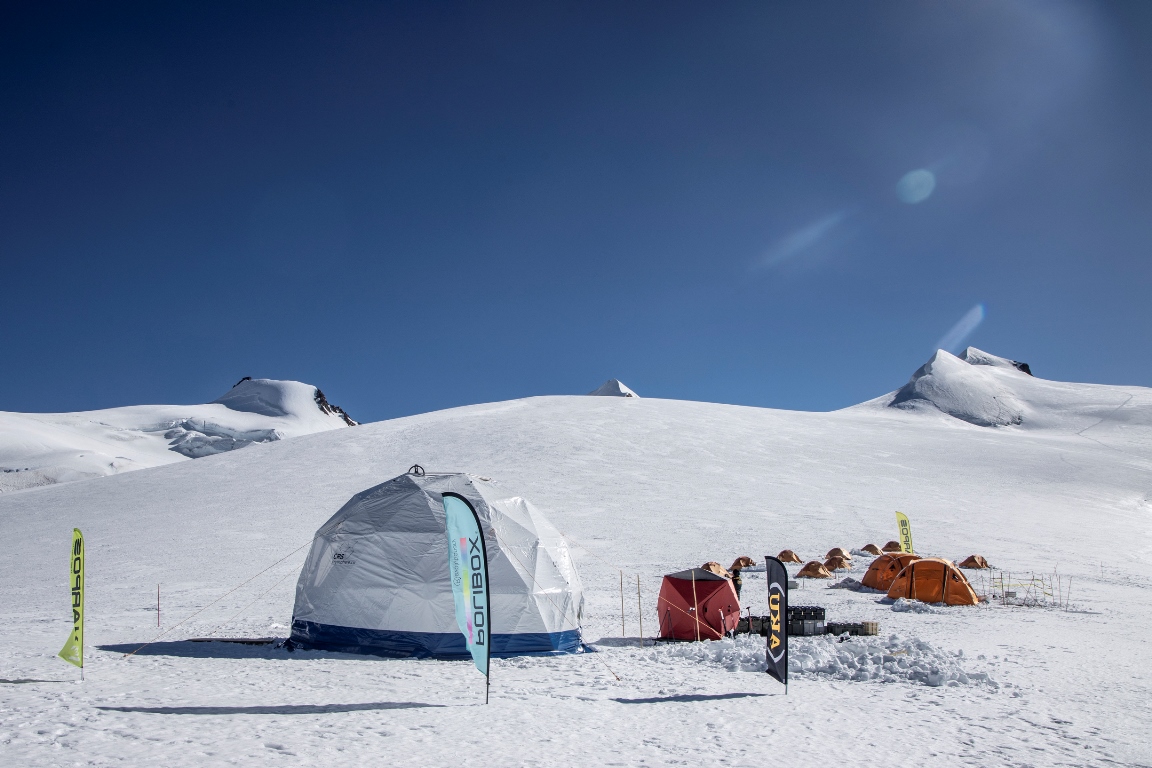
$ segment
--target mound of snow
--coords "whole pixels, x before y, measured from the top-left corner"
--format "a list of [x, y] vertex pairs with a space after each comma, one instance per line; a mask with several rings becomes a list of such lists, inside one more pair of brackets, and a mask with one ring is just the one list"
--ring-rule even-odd
[[1008, 426], [1022, 423], [1025, 407], [1016, 397], [1003, 374], [1026, 376], [1012, 367], [1013, 374], [1003, 367], [992, 367], [982, 364], [975, 365], [939, 349], [928, 362], [916, 371], [908, 383], [896, 393], [889, 405], [893, 407], [914, 408], [928, 405], [956, 418], [980, 426]]
[[930, 604], [915, 600], [911, 600], [904, 598], [898, 598], [891, 603], [891, 610], [900, 613], [927, 614], [937, 614], [949, 612], [949, 608], [942, 603]]
[[852, 637], [842, 642], [835, 636], [789, 639], [789, 673], [798, 677], [818, 677], [865, 682], [922, 684], [935, 687], [983, 684], [998, 687], [986, 673], [965, 671], [959, 664], [964, 657], [963, 651], [951, 653], [936, 648], [926, 641], [892, 635], [887, 638]]
[[[940, 650], [923, 640], [892, 635], [887, 638], [855, 637], [842, 641], [834, 635], [812, 637], [794, 637], [789, 639], [789, 676], [866, 682], [921, 684], [929, 686], [987, 685], [998, 687], [986, 673], [965, 671], [961, 666], [963, 651], [952, 653]], [[709, 642], [659, 645], [650, 652], [650, 659], [665, 664], [672, 660], [719, 666], [730, 672], [762, 672], [766, 671], [764, 639], [758, 636], [740, 635], [736, 637]]]
[[222, 397], [209, 404], [184, 406], [134, 406], [76, 413], [42, 414], [0, 413], [0, 492], [86, 479], [217, 454], [260, 443], [267, 443], [356, 424], [342, 410], [329, 404], [318, 388], [300, 382], [245, 378]]
[[639, 398], [637, 394], [617, 379], [610, 379], [601, 386], [587, 395], [594, 396], [626, 397]]
[[1028, 365], [969, 347], [959, 358], [941, 349], [915, 372], [907, 384], [897, 391], [847, 410], [897, 409], [904, 412], [942, 414], [980, 427], [1012, 427], [1072, 431], [1095, 440], [1109, 442], [1133, 426], [1152, 427], [1152, 392], [1146, 388], [1055, 382], [1034, 377]]

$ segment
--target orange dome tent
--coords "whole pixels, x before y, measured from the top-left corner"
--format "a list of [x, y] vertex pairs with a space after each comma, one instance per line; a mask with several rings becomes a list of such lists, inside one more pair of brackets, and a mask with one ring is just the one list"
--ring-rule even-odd
[[899, 574], [910, 562], [921, 558], [917, 555], [910, 553], [888, 553], [879, 557], [872, 562], [861, 582], [863, 586], [873, 589], [882, 590], [887, 590]]
[[939, 558], [926, 558], [912, 561], [898, 574], [888, 591], [888, 597], [893, 599], [902, 598], [917, 600], [928, 603], [942, 602], [948, 605], [977, 605], [979, 600], [963, 573], [950, 561]]
[[793, 551], [789, 549], [782, 550], [776, 558], [783, 563], [803, 563], [802, 559]]
[[839, 557], [849, 561], [852, 559], [850, 553], [840, 547], [835, 547], [828, 552], [825, 557], [830, 558]]
[[829, 571], [834, 571], [849, 570], [851, 566], [851, 563], [843, 557], [834, 556], [829, 558], [824, 562], [824, 567]]
[[882, 547], [883, 552], [902, 552], [902, 547], [900, 543], [896, 541], [890, 541]]
[[883, 554], [880, 548], [875, 544], [869, 543], [862, 547], [861, 550], [862, 551], [875, 556], [879, 556]]
[[971, 555], [958, 565], [960, 568], [973, 569], [985, 569], [990, 568], [990, 566], [985, 558], [979, 555]]
[[731, 578], [730, 572], [718, 563], [718, 562], [710, 561], [703, 564], [700, 568], [722, 577], [727, 578]]
[[796, 574], [797, 578], [831, 578], [831, 574], [823, 564], [815, 560], [808, 563]]
[[757, 564], [753, 559], [747, 556], [740, 556], [735, 559], [729, 570], [732, 571], [741, 570], [747, 567], [753, 567]]

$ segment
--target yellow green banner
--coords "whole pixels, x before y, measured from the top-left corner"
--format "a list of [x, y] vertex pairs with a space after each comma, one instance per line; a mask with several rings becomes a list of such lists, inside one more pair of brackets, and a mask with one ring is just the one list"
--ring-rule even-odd
[[83, 670], [84, 606], [84, 542], [82, 532], [74, 528], [71, 552], [69, 580], [71, 597], [73, 630], [68, 640], [58, 656]]
[[911, 528], [909, 518], [897, 510], [896, 515], [899, 531], [899, 539], [903, 553], [914, 553], [913, 546]]

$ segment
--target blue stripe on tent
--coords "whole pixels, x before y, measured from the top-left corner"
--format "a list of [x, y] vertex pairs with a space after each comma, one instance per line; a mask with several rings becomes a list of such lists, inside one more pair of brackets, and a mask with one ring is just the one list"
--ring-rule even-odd
[[[436, 633], [377, 630], [330, 625], [294, 619], [292, 626], [291, 642], [310, 649], [403, 658], [471, 659], [462, 633]], [[492, 644], [492, 657], [502, 657], [526, 655], [582, 653], [583, 647], [579, 629], [560, 632], [546, 633], [494, 634]]]

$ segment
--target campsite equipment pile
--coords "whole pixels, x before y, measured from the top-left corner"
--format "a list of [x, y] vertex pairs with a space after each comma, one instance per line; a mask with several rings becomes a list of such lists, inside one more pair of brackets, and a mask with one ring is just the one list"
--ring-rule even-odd
[[788, 606], [787, 617], [788, 635], [793, 636], [804, 636], [821, 635], [825, 633], [825, 624], [826, 612], [823, 607], [815, 606]]
[[825, 625], [826, 633], [832, 635], [842, 635], [847, 634], [853, 636], [874, 636], [879, 634], [879, 623], [871, 621], [856, 623], [829, 622]]

